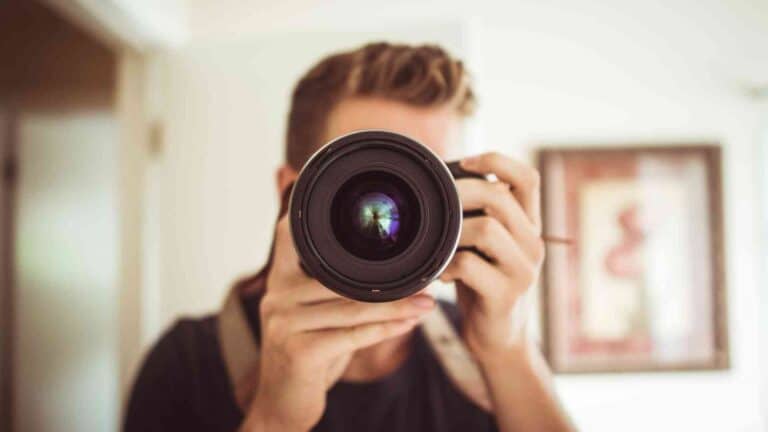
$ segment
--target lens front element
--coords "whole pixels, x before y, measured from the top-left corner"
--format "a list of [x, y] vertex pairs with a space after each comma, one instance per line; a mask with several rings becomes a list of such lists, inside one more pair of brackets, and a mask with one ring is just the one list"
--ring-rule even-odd
[[334, 234], [341, 245], [349, 252], [362, 259], [377, 261], [385, 260], [396, 256], [403, 252], [412, 242], [418, 229], [420, 218], [419, 204], [412, 189], [400, 178], [392, 174], [380, 171], [369, 171], [354, 176], [345, 182], [334, 197], [331, 207], [331, 220]]

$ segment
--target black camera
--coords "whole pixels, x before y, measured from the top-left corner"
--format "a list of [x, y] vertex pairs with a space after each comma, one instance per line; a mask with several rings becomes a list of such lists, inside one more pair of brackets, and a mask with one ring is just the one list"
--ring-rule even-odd
[[352, 133], [335, 139], [317, 151], [303, 167], [291, 193], [289, 207], [292, 236], [304, 270], [327, 287], [344, 296], [361, 301], [380, 302], [397, 300], [419, 291], [439, 276], [457, 249], [462, 221], [462, 208], [454, 181], [462, 177], [482, 177], [462, 170], [457, 162], [445, 163], [425, 146], [404, 135], [381, 130], [369, 130]]

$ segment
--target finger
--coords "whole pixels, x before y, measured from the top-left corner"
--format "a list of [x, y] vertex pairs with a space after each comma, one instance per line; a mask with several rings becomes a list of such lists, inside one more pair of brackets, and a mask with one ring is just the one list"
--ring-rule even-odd
[[343, 299], [344, 297], [327, 288], [318, 281], [308, 277], [302, 273], [300, 274], [294, 274], [285, 276], [281, 282], [289, 288], [286, 288], [273, 291], [270, 295], [276, 302], [287, 307], [304, 304], [312, 304]]
[[461, 199], [464, 210], [472, 210], [483, 209], [487, 215], [497, 218], [512, 234], [519, 241], [527, 247], [537, 244], [540, 233], [540, 227], [532, 223], [520, 204], [509, 190], [507, 184], [476, 179], [463, 179], [455, 183]]
[[533, 257], [528, 257], [512, 236], [497, 219], [488, 216], [468, 218], [464, 221], [458, 246], [467, 247], [475, 247], [481, 252], [493, 260], [505, 274], [513, 275], [522, 271], [533, 263]]
[[509, 304], [509, 300], [517, 298], [532, 282], [533, 272], [526, 272], [511, 276], [507, 275], [474, 253], [465, 251], [455, 253], [453, 259], [440, 278], [444, 280], [460, 280], [477, 294], [484, 306], [488, 308], [501, 307]]
[[327, 302], [310, 306], [302, 306], [291, 318], [286, 324], [291, 332], [350, 327], [379, 322], [398, 320], [420, 316], [432, 310], [435, 304], [434, 298], [426, 294], [420, 294], [396, 301], [383, 303], [366, 303], [349, 300], [342, 300]]
[[313, 334], [316, 348], [321, 351], [330, 355], [340, 355], [356, 351], [406, 333], [415, 327], [421, 321], [417, 318], [408, 318], [406, 319], [375, 323], [363, 324], [356, 327], [321, 330], [307, 334]]
[[494, 174], [499, 180], [512, 186], [514, 194], [521, 204], [533, 224], [537, 226], [541, 226], [540, 203], [540, 177], [538, 171], [528, 165], [497, 152], [492, 152], [461, 160], [462, 167], [470, 171], [482, 174]]

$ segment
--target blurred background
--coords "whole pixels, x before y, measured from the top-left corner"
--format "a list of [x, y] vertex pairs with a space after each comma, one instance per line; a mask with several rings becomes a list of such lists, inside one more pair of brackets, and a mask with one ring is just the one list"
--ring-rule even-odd
[[135, 370], [153, 341], [178, 317], [214, 312], [233, 280], [259, 268], [267, 255], [277, 204], [273, 172], [281, 162], [285, 120], [291, 87], [310, 65], [328, 53], [374, 40], [438, 43], [465, 60], [472, 73], [481, 106], [466, 136], [467, 152], [499, 150], [533, 162], [539, 148], [661, 143], [714, 143], [721, 148], [723, 244], [712, 253], [723, 258], [730, 362], [725, 368], [695, 371], [558, 374], [555, 381], [568, 411], [583, 431], [768, 431], [768, 33], [768, 3], [762, 0], [532, 1], [398, 1], [74, 0], [1, 0], [0, 5], [0, 139], [3, 167], [0, 255], [2, 261], [0, 431], [117, 430]]

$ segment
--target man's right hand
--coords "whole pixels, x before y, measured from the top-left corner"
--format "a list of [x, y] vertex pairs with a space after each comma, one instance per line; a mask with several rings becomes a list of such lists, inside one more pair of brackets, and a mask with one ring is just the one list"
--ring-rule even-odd
[[251, 431], [263, 430], [304, 431], [311, 429], [320, 419], [325, 409], [326, 392], [341, 376], [355, 351], [403, 334], [414, 328], [421, 318], [435, 306], [434, 298], [426, 294], [419, 294], [396, 301], [385, 303], [364, 303], [341, 297], [306, 275], [301, 268], [291, 237], [288, 218], [283, 216], [276, 227], [273, 263], [267, 278], [265, 294], [260, 304], [261, 338], [258, 387], [241, 430]]

